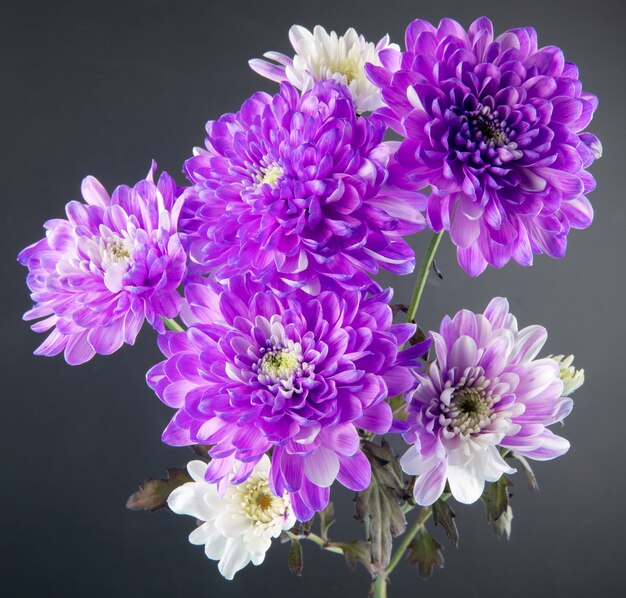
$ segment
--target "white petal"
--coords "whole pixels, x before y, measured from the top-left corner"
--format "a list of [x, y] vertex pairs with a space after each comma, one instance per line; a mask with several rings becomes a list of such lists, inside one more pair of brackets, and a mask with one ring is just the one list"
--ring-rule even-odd
[[263, 554], [270, 548], [271, 544], [271, 539], [263, 535], [253, 536], [248, 538], [246, 542], [246, 547], [249, 552], [255, 555]]
[[263, 553], [257, 553], [251, 554], [251, 561], [253, 565], [257, 566], [263, 563], [263, 562], [265, 558], [265, 552], [261, 552]]
[[210, 541], [205, 544], [205, 554], [209, 559], [214, 560], [219, 560], [221, 559], [225, 549], [227, 541], [227, 538], [218, 534], [217, 534], [212, 537]]
[[187, 468], [188, 472], [192, 478], [196, 482], [205, 483], [205, 478], [206, 470], [209, 464], [202, 461], [196, 460], [188, 463]]
[[108, 267], [104, 275], [104, 281], [105, 285], [110, 292], [115, 293], [121, 291], [123, 287], [123, 279], [127, 271], [127, 265], [123, 263], [114, 263]]
[[480, 470], [481, 460], [475, 457], [464, 466], [449, 466], [447, 473], [448, 480], [452, 494], [457, 501], [466, 504], [470, 504], [479, 499], [484, 489], [485, 479], [483, 472]]
[[216, 527], [221, 534], [227, 537], [236, 537], [241, 536], [247, 533], [251, 530], [251, 522], [242, 514], [234, 512], [230, 509], [227, 509], [218, 516], [215, 520]]
[[484, 466], [483, 471], [486, 481], [493, 482], [499, 480], [503, 473], [512, 474], [516, 472], [516, 469], [512, 468], [502, 457], [496, 447], [490, 447], [489, 451], [486, 451], [482, 457]]
[[306, 458], [304, 462], [304, 472], [306, 477], [315, 484], [322, 487], [329, 487], [336, 478], [340, 466], [338, 458], [334, 452], [324, 447], [320, 447], [313, 453]]
[[205, 553], [207, 557], [212, 560], [220, 560], [224, 553], [226, 547], [227, 539], [218, 532], [215, 529], [212, 523], [210, 523], [211, 527], [211, 533], [208, 537], [205, 543]]
[[175, 489], [168, 498], [167, 502], [170, 509], [177, 514], [188, 515], [203, 521], [211, 520], [214, 516], [214, 513], [205, 500], [206, 488], [206, 484], [202, 484], [194, 482], [189, 482]]
[[404, 472], [410, 475], [420, 475], [431, 469], [435, 465], [437, 460], [436, 456], [433, 456], [425, 460], [418, 451], [413, 446], [404, 453], [400, 459], [400, 464]]
[[218, 568], [221, 574], [228, 580], [232, 580], [235, 574], [246, 566], [250, 561], [250, 555], [246, 549], [242, 538], [230, 538], [227, 540], [223, 555], [218, 564]]
[[189, 536], [189, 542], [194, 545], [204, 545], [211, 541], [213, 538], [215, 530], [213, 522], [206, 522], [201, 525], [197, 527], [193, 530]]
[[271, 463], [269, 457], [265, 453], [255, 466], [254, 471], [255, 475], [261, 474], [263, 477], [267, 477], [267, 475], [262, 475], [269, 473]]

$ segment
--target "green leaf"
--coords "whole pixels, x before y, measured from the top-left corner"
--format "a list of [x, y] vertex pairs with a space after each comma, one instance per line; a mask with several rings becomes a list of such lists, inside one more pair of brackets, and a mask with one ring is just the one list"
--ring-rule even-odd
[[301, 544], [297, 539], [292, 539], [292, 541], [288, 556], [288, 565], [291, 573], [299, 577], [302, 575], [303, 567], [303, 553]]
[[367, 490], [357, 493], [356, 504], [356, 519], [363, 521], [368, 517], [370, 524], [371, 560], [376, 572], [382, 572], [388, 564], [391, 556], [392, 538], [400, 534], [405, 530], [406, 522], [401, 506], [408, 496], [404, 487], [403, 475], [399, 464], [388, 443], [383, 439], [381, 446], [368, 441], [363, 442], [363, 449], [370, 462], [372, 470], [371, 482]]
[[132, 510], [144, 510], [152, 512], [157, 510], [166, 506], [168, 497], [174, 489], [192, 480], [185, 468], [170, 468], [167, 470], [168, 476], [164, 479], [149, 479], [139, 484], [139, 490], [129, 497], [126, 507]]
[[320, 525], [320, 535], [322, 539], [328, 542], [329, 541], [328, 532], [329, 529], [335, 520], [334, 507], [332, 502], [329, 502], [327, 506], [319, 513]]
[[441, 524], [450, 542], [456, 547], [458, 547], [459, 535], [455, 520], [456, 516], [451, 506], [445, 501], [440, 498], [432, 505], [433, 518], [435, 525]]
[[483, 492], [482, 499], [485, 505], [488, 521], [492, 523], [496, 522], [507, 509], [509, 505], [509, 496], [508, 489], [512, 484], [506, 476], [502, 475], [500, 479], [496, 482], [487, 484], [485, 491]]
[[433, 536], [432, 537], [423, 525], [409, 546], [409, 550], [407, 556], [409, 562], [418, 566], [419, 573], [423, 577], [429, 577], [432, 573], [435, 566], [443, 569], [444, 563], [444, 558], [442, 553], [443, 547]]
[[371, 548], [368, 542], [360, 541], [345, 542], [337, 545], [342, 548], [348, 568], [352, 571], [356, 568], [357, 563], [360, 563], [372, 574], [376, 573], [371, 560]]

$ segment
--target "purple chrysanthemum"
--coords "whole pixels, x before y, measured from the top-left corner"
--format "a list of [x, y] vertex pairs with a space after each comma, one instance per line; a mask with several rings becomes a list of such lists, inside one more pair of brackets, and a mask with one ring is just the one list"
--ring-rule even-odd
[[532, 265], [533, 253], [544, 253], [557, 258], [564, 256], [569, 228], [588, 228], [594, 213], [585, 195], [595, 188], [594, 178], [585, 170], [601, 153], [601, 144], [594, 135], [582, 132], [592, 119], [598, 98], [582, 90], [576, 65], [565, 61], [561, 49], [551, 46], [539, 48], [534, 28], [510, 29], [494, 39], [492, 24], [487, 18], [479, 18], [466, 32], [457, 22], [444, 18], [437, 28], [425, 21], [415, 20], [406, 30], [406, 53], [385, 49], [378, 55], [383, 66], [367, 65], [367, 73], [380, 88], [387, 106], [378, 112], [404, 139], [397, 153], [398, 167], [393, 169], [392, 178], [397, 185], [403, 181], [432, 187], [427, 214], [430, 226], [437, 231], [447, 229], [458, 250], [459, 263], [471, 275], [479, 275], [488, 264], [500, 268], [512, 258], [522, 265]]
[[57, 218], [46, 223], [46, 237], [23, 250], [17, 259], [30, 270], [27, 280], [35, 306], [23, 316], [27, 320], [45, 318], [31, 326], [36, 332], [53, 331], [34, 353], [51, 357], [65, 350], [65, 359], [71, 366], [86, 362], [96, 354], [111, 354], [125, 343], [133, 344], [145, 318], [158, 332], [164, 332], [161, 316], [171, 318], [178, 314], [182, 300], [176, 290], [184, 276], [186, 256], [176, 232], [178, 215], [182, 204], [175, 182], [164, 172], [156, 185], [152, 179], [157, 164], [153, 163], [147, 178], [130, 187], [124, 185], [118, 186], [110, 197], [102, 185], [93, 177], [84, 178], [82, 185], [82, 194], [86, 204], [73, 200], [66, 205], [67, 220]]
[[181, 219], [181, 230], [188, 235], [190, 257], [222, 280], [250, 271], [254, 278], [283, 295], [298, 287], [315, 296], [322, 289], [320, 279], [325, 278], [325, 289], [332, 280], [336, 287], [364, 288], [372, 282], [366, 272], [375, 273], [380, 266], [395, 273], [404, 274], [414, 270], [414, 254], [402, 237], [422, 229], [425, 223], [420, 211], [425, 208], [425, 198], [418, 194], [382, 189], [388, 174], [389, 148], [383, 141], [385, 127], [379, 119], [357, 116], [350, 94], [345, 86], [327, 80], [301, 96], [292, 85], [284, 82], [275, 97], [258, 92], [245, 102], [238, 114], [227, 114], [207, 124], [206, 149], [195, 149], [195, 155], [186, 162], [185, 171], [192, 184]]
[[418, 385], [415, 391], [408, 395], [408, 431], [404, 436], [411, 447], [401, 459], [401, 465], [408, 474], [417, 475], [414, 492], [416, 503], [429, 506], [442, 494], [447, 480], [454, 498], [464, 503], [474, 502], [482, 495], [485, 481], [494, 482], [504, 473], [514, 472], [499, 454], [498, 446], [513, 450], [517, 454], [537, 460], [548, 460], [564, 454], [569, 448], [568, 441], [552, 433], [547, 426], [563, 420], [571, 411], [572, 400], [563, 396], [563, 384], [558, 363], [552, 359], [534, 359], [547, 339], [547, 332], [542, 326], [530, 326], [518, 331], [516, 318], [509, 312], [507, 299], [497, 298], [492, 300], [483, 314], [475, 314], [466, 310], [459, 311], [454, 318], [445, 317], [438, 333], [431, 332], [436, 358], [424, 373], [417, 372]]
[[178, 446], [198, 443], [211, 446], [207, 481], [225, 481], [236, 463], [240, 465], [231, 483], [243, 482], [266, 451], [273, 448], [270, 481], [272, 491], [279, 496], [288, 490], [298, 519], [307, 520], [328, 503], [330, 484], [336, 479], [350, 489], [363, 490], [370, 482], [370, 464], [359, 448], [358, 428], [381, 434], [388, 431], [392, 422], [392, 411], [385, 399], [405, 392], [413, 386], [415, 361], [427, 348], [426, 343], [399, 351], [415, 330], [412, 324], [392, 324], [392, 313], [388, 303], [392, 292], [371, 288], [372, 293], [345, 290], [341, 295], [325, 290], [313, 299], [300, 291], [285, 299], [242, 277], [234, 277], [226, 288], [214, 283], [186, 285], [187, 306], [180, 313], [189, 327], [186, 332], [169, 333], [159, 338], [159, 344], [167, 359], [150, 370], [147, 381], [164, 403], [178, 410], [162, 436], [165, 443]]

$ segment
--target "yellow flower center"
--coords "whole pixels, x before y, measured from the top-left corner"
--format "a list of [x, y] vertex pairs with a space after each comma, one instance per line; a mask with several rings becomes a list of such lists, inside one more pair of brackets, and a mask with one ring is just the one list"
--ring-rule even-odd
[[273, 380], [289, 378], [298, 368], [301, 364], [301, 360], [296, 352], [286, 348], [270, 351], [263, 356], [260, 365], [259, 371]]
[[271, 165], [266, 167], [261, 167], [258, 175], [257, 176], [257, 184], [260, 186], [264, 184], [267, 184], [273, 187], [282, 176], [283, 176], [284, 172], [282, 168], [276, 164]]
[[113, 236], [106, 241], [106, 251], [112, 262], [128, 262], [132, 256], [131, 249], [128, 243], [119, 237], [117, 236]]
[[285, 501], [281, 498], [273, 495], [269, 487], [268, 480], [253, 475], [245, 482], [235, 487], [238, 502], [242, 512], [249, 521], [257, 525], [261, 525], [272, 523], [275, 519], [283, 516], [287, 507]]
[[336, 72], [346, 77], [348, 83], [349, 83], [358, 78], [360, 73], [360, 65], [350, 60], [340, 63], [336, 68]]

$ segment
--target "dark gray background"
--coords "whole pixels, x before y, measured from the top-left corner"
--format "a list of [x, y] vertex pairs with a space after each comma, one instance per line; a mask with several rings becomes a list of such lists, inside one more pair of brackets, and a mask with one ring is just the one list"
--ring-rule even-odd
[[[292, 578], [286, 568], [286, 546], [273, 546], [263, 567], [249, 567], [226, 583], [199, 549], [186, 542], [193, 520], [162, 512], [152, 515], [125, 511], [125, 500], [141, 479], [187, 461], [187, 451], [160, 445], [160, 434], [171, 413], [144, 386], [144, 372], [159, 359], [150, 330], [144, 328], [137, 346], [72, 369], [61, 359], [34, 358], [31, 353], [41, 340], [19, 318], [29, 306], [24, 271], [14, 260], [19, 249], [41, 237], [43, 220], [62, 216], [65, 202], [79, 197], [80, 180], [91, 172], [109, 187], [143, 178], [153, 156], [182, 183], [181, 164], [202, 139], [204, 121], [237, 108], [256, 88], [275, 89], [248, 69], [247, 60], [271, 49], [291, 52], [286, 35], [291, 23], [343, 30], [352, 25], [372, 41], [387, 33], [402, 44], [404, 27], [414, 18], [454, 17], [467, 26], [476, 16], [490, 15], [497, 30], [526, 24], [538, 28], [541, 43], [561, 45], [568, 59], [578, 63], [585, 87], [601, 98], [592, 129], [604, 143], [605, 156], [593, 169], [599, 187], [591, 197], [597, 215], [591, 230], [571, 233], [567, 258], [559, 262], [540, 256], [531, 270], [513, 264], [471, 280], [461, 272], [447, 239], [437, 260], [446, 280], [430, 280], [418, 317], [424, 327], [435, 327], [443, 315], [465, 307], [480, 311], [493, 295], [507, 295], [521, 324], [541, 323], [550, 329], [549, 352], [574, 352], [588, 379], [563, 432], [573, 443], [566, 457], [536, 466], [542, 492], [530, 494], [522, 473], [515, 478], [513, 535], [510, 542], [497, 541], [485, 521], [481, 505], [456, 508], [462, 537], [459, 551], [445, 543], [446, 568], [424, 583], [407, 564], [397, 568], [390, 591], [392, 596], [511, 596], [618, 596], [624, 581], [624, 398], [625, 209], [624, 204], [625, 22], [622, 2], [472, 1], [217, 2], [115, 1], [0, 2], [2, 234], [1, 446], [2, 586], [5, 596], [366, 596], [369, 581], [363, 569], [349, 575], [341, 558], [306, 545], [304, 578]], [[349, 536], [362, 531], [351, 519], [351, 493], [338, 491], [334, 495], [344, 521], [334, 533]], [[406, 302], [413, 280], [385, 278]], [[419, 253], [429, 240], [427, 233], [414, 239]]]

